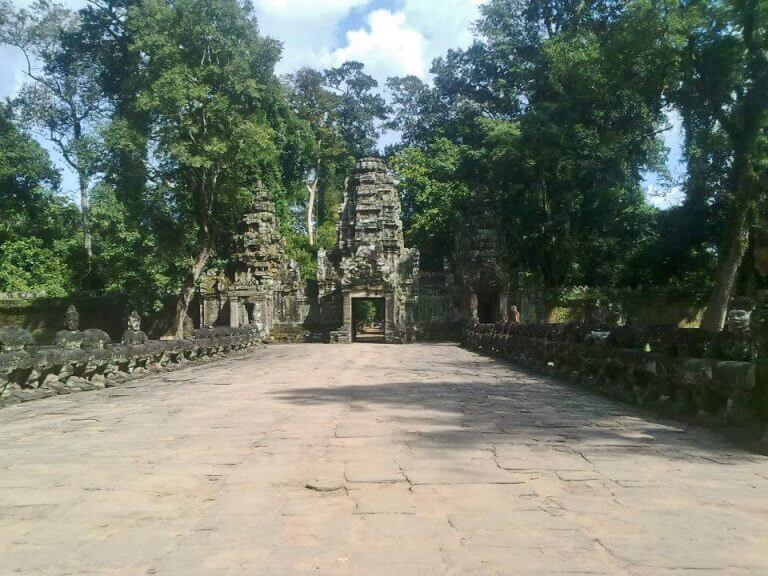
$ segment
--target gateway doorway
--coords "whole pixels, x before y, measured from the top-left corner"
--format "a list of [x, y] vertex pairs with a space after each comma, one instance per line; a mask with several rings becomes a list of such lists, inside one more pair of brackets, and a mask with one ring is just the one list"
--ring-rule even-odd
[[385, 342], [385, 298], [352, 298], [352, 338], [353, 342], [374, 342], [381, 343]]

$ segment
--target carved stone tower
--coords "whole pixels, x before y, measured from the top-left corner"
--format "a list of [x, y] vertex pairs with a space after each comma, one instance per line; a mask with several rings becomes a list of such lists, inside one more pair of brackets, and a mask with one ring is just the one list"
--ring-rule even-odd
[[418, 252], [405, 248], [402, 228], [400, 200], [392, 178], [383, 161], [377, 158], [364, 158], [357, 163], [351, 175], [341, 208], [338, 229], [337, 271], [326, 273], [326, 263], [321, 266], [321, 280], [329, 277], [338, 278], [337, 288], [341, 296], [341, 328], [332, 335], [333, 341], [350, 342], [356, 339], [356, 328], [353, 316], [353, 306], [356, 299], [374, 301], [383, 308], [383, 339], [387, 342], [402, 342], [408, 340], [410, 329], [413, 323], [411, 302], [418, 261]]
[[238, 226], [238, 232], [234, 238], [235, 250], [227, 274], [214, 270], [209, 273], [201, 287], [202, 302], [201, 321], [202, 326], [227, 324], [234, 327], [251, 324], [259, 324], [268, 332], [274, 324], [296, 324], [302, 321], [299, 302], [304, 300], [299, 273], [295, 263], [287, 261], [284, 241], [271, 197], [260, 187], [254, 197], [251, 211], [243, 216]]

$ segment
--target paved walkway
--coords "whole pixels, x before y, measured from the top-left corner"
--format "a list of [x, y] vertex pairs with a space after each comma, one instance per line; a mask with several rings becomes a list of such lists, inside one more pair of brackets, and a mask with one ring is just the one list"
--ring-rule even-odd
[[0, 410], [0, 575], [211, 575], [288, 576], [305, 574], [378, 576], [614, 574], [634, 575], [768, 574], [768, 459], [731, 448], [712, 433], [640, 417], [631, 408], [448, 345], [393, 346], [362, 344], [273, 346], [216, 363], [143, 379], [116, 388], [49, 399]]

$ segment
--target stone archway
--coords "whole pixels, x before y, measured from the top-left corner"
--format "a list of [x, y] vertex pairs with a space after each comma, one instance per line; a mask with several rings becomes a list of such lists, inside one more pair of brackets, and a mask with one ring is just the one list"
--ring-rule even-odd
[[353, 342], [381, 343], [386, 342], [386, 328], [387, 324], [386, 315], [386, 298], [382, 297], [357, 297], [352, 299], [352, 318], [351, 325]]

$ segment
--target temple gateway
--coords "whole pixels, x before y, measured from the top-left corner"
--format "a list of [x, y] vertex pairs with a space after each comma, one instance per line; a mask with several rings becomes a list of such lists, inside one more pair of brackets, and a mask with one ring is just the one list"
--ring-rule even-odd
[[[199, 322], [200, 327], [256, 325], [267, 334], [293, 334], [292, 338], [339, 343], [374, 341], [393, 343], [444, 337], [479, 315], [485, 321], [507, 320], [505, 287], [496, 281], [493, 235], [484, 233], [479, 246], [467, 242], [474, 250], [460, 249], [453, 263], [446, 262], [442, 270], [419, 271], [419, 250], [405, 247], [400, 199], [395, 180], [380, 158], [364, 158], [357, 162], [348, 180], [339, 214], [337, 247], [330, 251], [319, 249], [316, 278], [302, 280], [297, 264], [286, 257], [285, 244], [272, 200], [261, 187], [255, 196], [251, 211], [243, 216], [234, 240], [235, 252], [227, 269], [208, 271], [199, 290]], [[475, 218], [470, 228], [483, 229]]]

